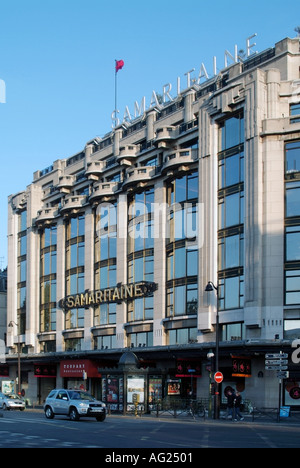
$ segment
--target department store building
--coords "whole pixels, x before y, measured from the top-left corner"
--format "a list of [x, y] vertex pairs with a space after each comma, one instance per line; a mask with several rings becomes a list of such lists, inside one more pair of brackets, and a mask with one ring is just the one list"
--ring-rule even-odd
[[[298, 402], [290, 390], [300, 387], [300, 369], [292, 360], [292, 341], [300, 337], [300, 57], [298, 39], [285, 39], [266, 51], [227, 67], [219, 75], [200, 84], [192, 84], [174, 99], [154, 105], [132, 121], [126, 119], [104, 137], [91, 140], [75, 155], [54, 162], [48, 169], [35, 171], [33, 183], [8, 199], [8, 295], [7, 362], [10, 380], [16, 380], [19, 347], [21, 364], [21, 387], [30, 401], [41, 403], [52, 388], [60, 386], [86, 388], [118, 410], [132, 402], [132, 393], [137, 392], [146, 408], [155, 398], [192, 396], [208, 398], [214, 362], [209, 353], [215, 354], [217, 313], [220, 321], [220, 370], [224, 375], [222, 394], [227, 386], [239, 389], [247, 399], [260, 406], [276, 406], [278, 399], [277, 372], [265, 370], [265, 353], [289, 353], [289, 379], [285, 380], [283, 403], [296, 406]], [[124, 371], [131, 350], [139, 362], [136, 371]], [[217, 291], [205, 292], [209, 280], [217, 287]]]

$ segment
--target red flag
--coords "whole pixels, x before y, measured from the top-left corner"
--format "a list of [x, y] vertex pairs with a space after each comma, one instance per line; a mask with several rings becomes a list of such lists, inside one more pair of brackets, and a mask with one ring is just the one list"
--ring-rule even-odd
[[116, 60], [116, 73], [124, 67], [124, 61], [122, 60]]

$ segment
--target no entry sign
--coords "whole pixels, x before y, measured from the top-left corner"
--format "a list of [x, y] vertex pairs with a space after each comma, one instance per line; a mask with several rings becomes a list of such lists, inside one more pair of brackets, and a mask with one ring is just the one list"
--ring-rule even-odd
[[214, 379], [216, 383], [222, 383], [224, 378], [223, 374], [221, 372], [217, 372], [214, 376]]

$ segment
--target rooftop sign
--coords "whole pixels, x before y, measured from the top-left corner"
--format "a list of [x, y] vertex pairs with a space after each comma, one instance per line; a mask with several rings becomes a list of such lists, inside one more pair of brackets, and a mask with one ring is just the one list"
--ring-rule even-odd
[[[128, 106], [125, 107], [122, 121], [121, 122], [118, 114], [120, 114], [119, 110], [114, 110], [111, 115], [112, 121], [112, 128], [114, 129], [122, 123], [129, 122], [145, 114], [146, 110], [146, 97], [143, 97], [140, 104], [135, 100], [133, 115], [130, 111]], [[234, 54], [225, 49], [224, 56], [224, 65], [226, 69], [231, 63], [243, 62], [245, 56], [248, 58], [254, 53], [252, 49], [257, 45], [251, 42], [258, 34], [254, 34], [246, 39], [246, 50], [239, 50], [237, 45], [235, 45]], [[195, 84], [200, 85], [202, 80], [207, 80], [218, 75], [217, 59], [215, 55], [213, 58], [213, 76], [209, 76], [207, 69], [204, 63], [201, 63], [197, 79], [192, 79], [192, 75], [196, 69], [194, 68], [185, 73], [186, 81], [186, 90]], [[152, 93], [148, 110], [156, 107], [160, 108], [162, 104], [165, 104], [174, 100], [171, 94], [173, 87], [171, 83], [168, 83], [163, 86], [162, 95], [158, 95], [154, 90]], [[181, 85], [181, 78], [178, 76], [176, 86], [176, 92], [178, 97], [182, 92]]]

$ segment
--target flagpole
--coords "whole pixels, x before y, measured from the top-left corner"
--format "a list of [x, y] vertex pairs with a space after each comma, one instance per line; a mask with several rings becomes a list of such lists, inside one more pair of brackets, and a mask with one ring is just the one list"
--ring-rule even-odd
[[117, 60], [115, 60], [115, 116], [117, 116]]
[[115, 117], [117, 114], [117, 60], [115, 60]]
[[117, 103], [117, 96], [118, 98], [117, 91], [118, 91], [117, 84], [117, 77], [118, 71], [122, 69], [124, 65], [124, 61], [122, 60], [115, 60], [115, 120], [116, 118], [118, 122], [117, 116], [118, 112]]

